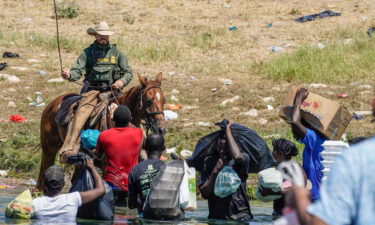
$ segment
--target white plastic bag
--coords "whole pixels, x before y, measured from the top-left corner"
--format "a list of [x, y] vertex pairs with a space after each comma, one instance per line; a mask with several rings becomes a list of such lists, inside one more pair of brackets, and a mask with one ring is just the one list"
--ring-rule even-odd
[[196, 173], [195, 168], [189, 168], [185, 160], [184, 163], [184, 167], [185, 173], [180, 188], [180, 207], [184, 209], [186, 211], [193, 211], [197, 209], [196, 194]]

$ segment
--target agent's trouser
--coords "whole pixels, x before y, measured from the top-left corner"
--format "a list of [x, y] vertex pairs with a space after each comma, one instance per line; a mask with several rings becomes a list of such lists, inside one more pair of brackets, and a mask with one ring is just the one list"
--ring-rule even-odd
[[62, 163], [66, 163], [67, 157], [70, 155], [76, 155], [78, 152], [80, 143], [76, 143], [79, 141], [80, 133], [85, 124], [93, 111], [97, 103], [98, 99], [99, 91], [93, 90], [86, 93], [82, 94], [82, 98], [80, 100], [77, 112], [75, 114], [72, 121], [69, 123], [66, 137], [62, 147], [59, 152], [60, 160]]

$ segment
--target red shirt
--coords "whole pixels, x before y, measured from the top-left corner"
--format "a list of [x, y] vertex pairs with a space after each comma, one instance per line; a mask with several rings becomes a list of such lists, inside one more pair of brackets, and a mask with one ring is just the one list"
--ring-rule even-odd
[[96, 148], [98, 153], [106, 155], [107, 161], [104, 173], [104, 179], [119, 188], [125, 191], [128, 191], [128, 176], [132, 168], [137, 164], [143, 136], [142, 129], [138, 128], [124, 127], [121, 128], [117, 127], [104, 131], [99, 135]]

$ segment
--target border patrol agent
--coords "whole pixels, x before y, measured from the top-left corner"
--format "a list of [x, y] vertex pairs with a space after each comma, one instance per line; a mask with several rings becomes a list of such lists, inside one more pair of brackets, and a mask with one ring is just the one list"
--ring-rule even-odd
[[60, 161], [65, 162], [68, 155], [76, 154], [75, 145], [79, 137], [80, 132], [97, 103], [98, 99], [99, 93], [109, 91], [114, 90], [116, 95], [120, 89], [129, 84], [133, 78], [132, 71], [128, 63], [127, 57], [119, 50], [115, 44], [109, 44], [109, 36], [114, 34], [107, 23], [103, 21], [96, 25], [95, 28], [89, 28], [87, 31], [88, 34], [94, 36], [96, 40], [80, 55], [75, 64], [69, 71], [65, 70], [61, 73], [62, 78], [72, 81], [78, 80], [83, 76], [85, 76], [84, 85], [81, 91], [81, 98], [77, 112], [72, 121], [70, 122], [65, 140], [60, 152]]

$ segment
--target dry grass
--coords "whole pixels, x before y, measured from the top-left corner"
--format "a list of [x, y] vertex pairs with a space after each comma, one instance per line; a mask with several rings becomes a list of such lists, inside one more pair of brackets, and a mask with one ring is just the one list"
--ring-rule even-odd
[[[60, 33], [62, 37], [63, 61], [66, 68], [72, 65], [83, 48], [92, 42], [92, 37], [86, 35], [86, 29], [101, 20], [105, 20], [112, 26], [116, 33], [112, 39], [127, 55], [134, 71], [149, 75], [162, 71], [165, 79], [163, 85], [164, 94], [170, 99], [172, 89], [177, 89], [182, 93], [177, 95], [182, 105], [197, 105], [199, 109], [179, 111], [179, 120], [168, 122], [169, 131], [167, 147], [177, 146], [178, 149], [193, 149], [195, 143], [199, 137], [212, 131], [214, 127], [200, 127], [195, 124], [200, 121], [213, 123], [225, 118], [244, 124], [258, 131], [269, 140], [276, 135], [291, 137], [288, 126], [276, 116], [276, 110], [268, 111], [266, 107], [269, 104], [276, 108], [281, 105], [290, 84], [285, 80], [268, 80], [267, 75], [253, 66], [257, 63], [269, 62], [280, 57], [286, 57], [301, 46], [316, 46], [320, 41], [328, 46], [342, 43], [347, 39], [367, 38], [363, 34], [371, 24], [375, 6], [372, 1], [334, 1], [271, 1], [189, 0], [185, 1], [171, 0], [121, 0], [91, 1], [77, 0], [83, 12], [75, 19], [60, 19]], [[55, 26], [51, 1], [3, 0], [0, 18], [0, 52], [9, 51], [20, 53], [21, 58], [2, 60], [8, 62], [9, 67], [0, 73], [16, 75], [21, 79], [21, 83], [11, 85], [4, 81], [0, 81], [0, 108], [0, 118], [6, 118], [12, 114], [21, 114], [33, 121], [30, 126], [18, 124], [0, 124], [0, 139], [12, 141], [14, 135], [25, 129], [33, 132], [38, 135], [40, 116], [43, 108], [29, 107], [27, 97], [36, 98], [35, 91], [42, 91], [44, 99], [48, 102], [56, 96], [67, 91], [77, 91], [80, 87], [72, 83], [50, 84], [47, 79], [59, 77], [59, 67], [55, 39]], [[312, 91], [333, 99], [340, 93], [349, 93], [349, 99], [336, 99], [352, 110], [369, 110], [368, 102], [373, 90], [349, 85], [352, 80], [362, 83], [373, 83], [374, 79], [369, 71], [366, 76], [358, 80], [355, 75], [344, 82], [329, 82], [330, 86], [324, 89], [313, 88]], [[342, 16], [300, 24], [291, 20], [296, 17], [318, 12], [325, 9], [342, 12]], [[369, 118], [351, 124], [348, 130], [348, 136], [369, 135], [373, 133]], [[240, 100], [225, 107], [219, 107], [221, 101], [240, 95]], [[259, 117], [247, 117], [239, 114], [256, 107]], [[273, 53], [266, 49], [271, 46], [287, 46], [282, 53]], [[228, 78], [233, 80], [233, 85], [223, 86], [217, 78]], [[269, 103], [263, 103], [262, 97], [273, 96], [276, 101]], [[30, 68], [26, 71], [19, 71], [11, 66], [24, 66]], [[17, 104], [16, 108], [7, 108], [9, 100]], [[230, 26], [238, 26], [238, 31], [228, 31]], [[260, 117], [269, 120], [265, 125], [260, 123]], [[39, 69], [47, 72], [46, 76], [38, 75]], [[306, 77], [303, 81], [306, 85], [312, 82]], [[273, 23], [272, 28], [266, 28], [266, 23]], [[28, 62], [32, 58], [41, 62]], [[139, 83], [135, 78], [131, 85]], [[211, 88], [217, 88], [217, 92], [211, 92]], [[191, 80], [192, 75], [198, 80]]]

